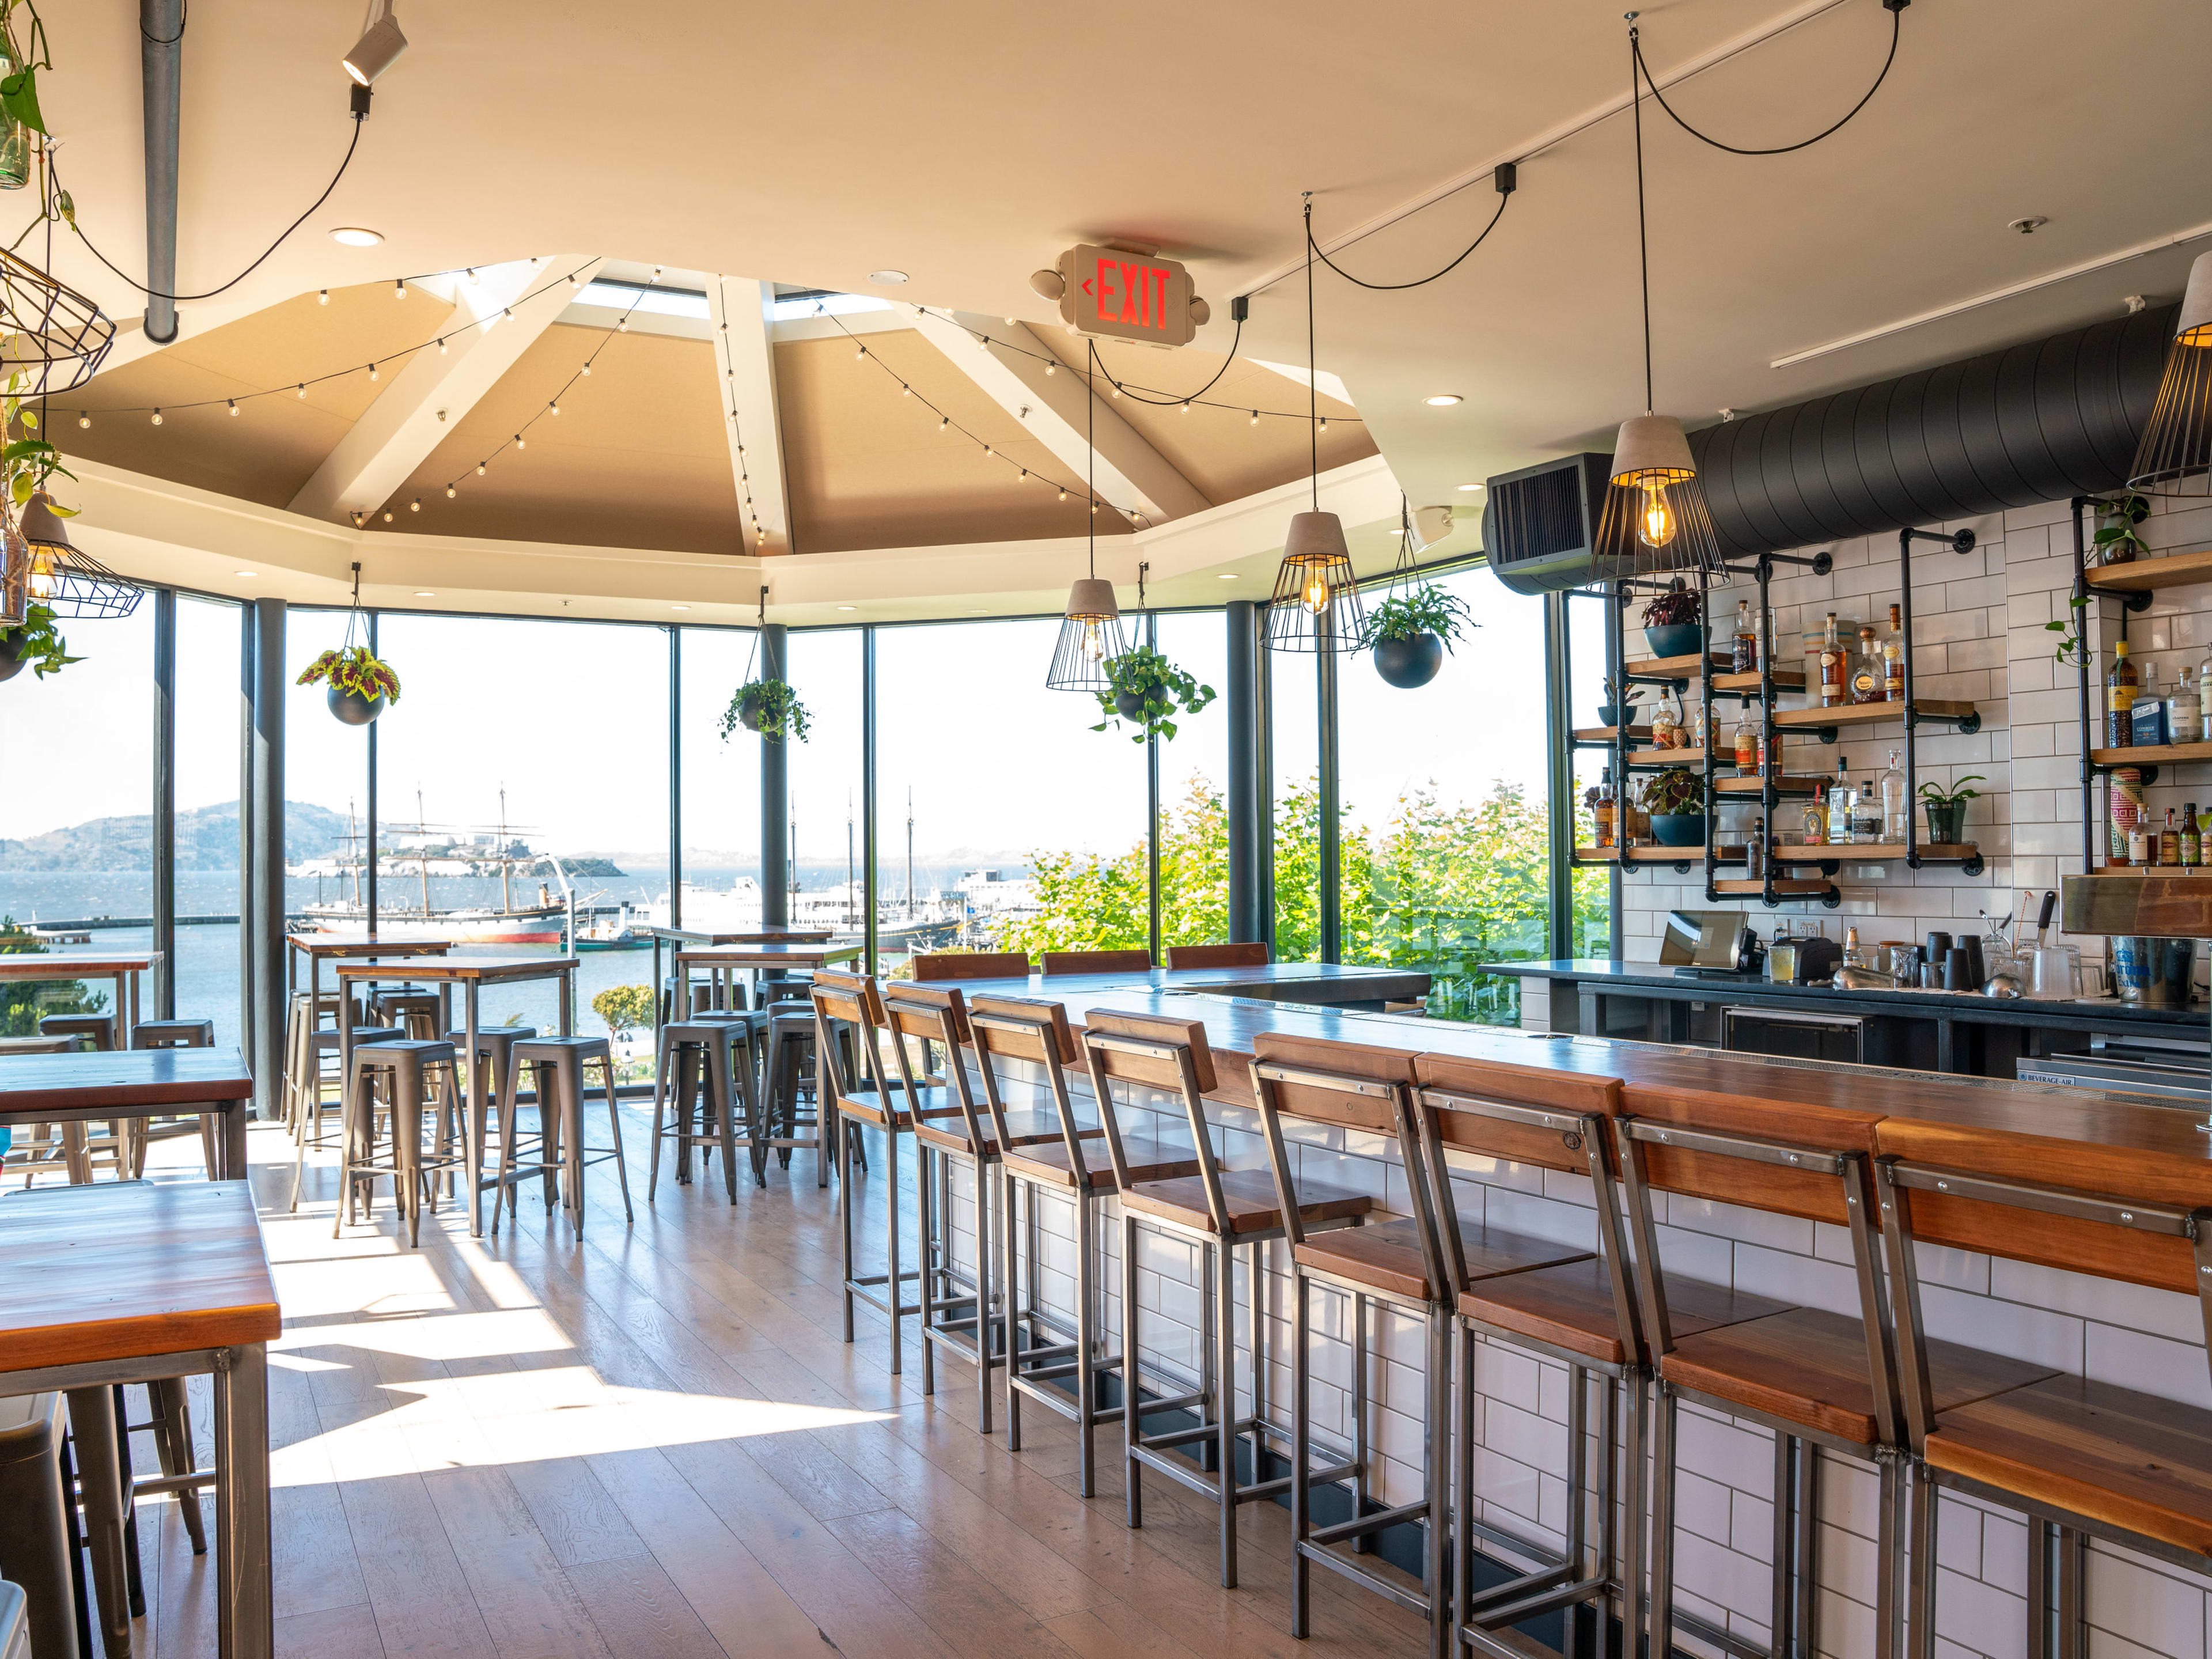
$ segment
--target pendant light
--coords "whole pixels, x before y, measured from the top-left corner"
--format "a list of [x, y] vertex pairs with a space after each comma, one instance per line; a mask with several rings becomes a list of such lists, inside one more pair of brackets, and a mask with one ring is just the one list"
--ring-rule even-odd
[[29, 601], [27, 590], [30, 563], [29, 548], [23, 539], [12, 513], [0, 501], [0, 629], [18, 626], [26, 621]]
[[1702, 570], [1717, 574], [1723, 568], [1722, 556], [1683, 427], [1676, 416], [1657, 414], [1654, 399], [1644, 170], [1641, 138], [1641, 82], [1637, 51], [1638, 33], [1632, 11], [1630, 32], [1644, 361], [1646, 411], [1623, 422], [1620, 428], [1599, 528], [1600, 550], [1644, 572]]
[[1272, 650], [1351, 653], [1361, 647], [1366, 632], [1364, 610], [1340, 516], [1318, 508], [1318, 417], [1314, 315], [1313, 243], [1310, 232], [1311, 192], [1305, 192], [1307, 293], [1309, 320], [1310, 468], [1312, 509], [1292, 515], [1267, 615], [1267, 643]]
[[25, 586], [29, 603], [45, 605], [58, 617], [118, 618], [134, 613], [143, 591], [72, 544], [63, 519], [52, 510], [50, 495], [41, 488], [33, 492], [22, 507], [19, 527], [27, 562]]
[[2127, 484], [2130, 490], [2162, 495], [2203, 495], [2212, 492], [2212, 252], [2194, 260], [2148, 423], [2140, 441]]
[[1097, 358], [1095, 344], [1086, 341], [1086, 434], [1091, 507], [1088, 520], [1088, 574], [1073, 583], [1047, 681], [1048, 689], [1093, 693], [1111, 690], [1106, 663], [1127, 650], [1112, 583], [1096, 576], [1096, 455], [1094, 434], [1095, 389], [1091, 372]]

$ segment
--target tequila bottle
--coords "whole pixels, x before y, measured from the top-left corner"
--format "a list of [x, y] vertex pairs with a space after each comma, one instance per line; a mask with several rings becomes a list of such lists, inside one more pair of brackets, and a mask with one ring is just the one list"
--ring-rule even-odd
[[1901, 750], [1894, 747], [1888, 751], [1887, 766], [1881, 779], [1881, 839], [1887, 842], [1903, 844], [1909, 824], [1910, 807], [1905, 779], [1901, 765]]

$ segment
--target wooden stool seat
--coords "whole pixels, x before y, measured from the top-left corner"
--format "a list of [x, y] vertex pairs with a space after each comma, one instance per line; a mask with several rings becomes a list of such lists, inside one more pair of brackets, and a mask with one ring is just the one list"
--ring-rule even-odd
[[[1302, 1267], [1412, 1300], [1429, 1301], [1431, 1293], [1419, 1223], [1410, 1218], [1335, 1231], [1309, 1238], [1294, 1247], [1293, 1258]], [[1581, 1249], [1492, 1229], [1464, 1227], [1462, 1233], [1470, 1274], [1508, 1275], [1584, 1260], [1589, 1254]]]
[[[1155, 1182], [1195, 1175], [1199, 1166], [1194, 1152], [1150, 1137], [1124, 1136], [1123, 1146], [1133, 1182]], [[1046, 1144], [1006, 1153], [1005, 1167], [1024, 1178], [1073, 1189], [1078, 1186], [1065, 1146]], [[1080, 1141], [1085, 1173], [1090, 1182], [1111, 1184], [1115, 1175], [1109, 1151], [1102, 1136], [1086, 1138]]]
[[[1663, 1380], [1840, 1440], [1872, 1447], [1878, 1438], [1864, 1327], [1856, 1317], [1802, 1307], [1765, 1317], [1678, 1336], [1675, 1348], [1659, 1361]], [[2051, 1369], [1990, 1355], [1954, 1344], [1931, 1340], [1928, 1352], [1935, 1407], [1939, 1413], [2052, 1376]]]
[[[925, 1111], [922, 1120], [912, 1125], [919, 1139], [945, 1150], [964, 1154], [972, 1152], [960, 1111], [956, 1106], [948, 1112]], [[1061, 1129], [1050, 1111], [1026, 1110], [1005, 1114], [1009, 1146], [1027, 1147], [1057, 1142], [1060, 1139]], [[994, 1155], [1000, 1152], [996, 1125], [987, 1116], [979, 1121], [985, 1155]], [[1085, 1129], [1079, 1132], [1084, 1139], [1103, 1139], [1103, 1129]]]
[[2053, 1376], [2027, 1387], [1938, 1412], [1936, 1429], [1926, 1437], [1923, 1455], [1931, 1467], [2017, 1493], [2039, 1504], [2104, 1522], [2203, 1555], [2212, 1556], [2212, 1411], [2075, 1376]]
[[[1468, 1318], [1602, 1364], [1621, 1366], [1637, 1358], [1621, 1334], [1611, 1273], [1602, 1258], [1591, 1256], [1576, 1261], [1522, 1272], [1507, 1272], [1461, 1294], [1457, 1310]], [[1671, 1324], [1680, 1336], [1789, 1311], [1787, 1304], [1667, 1273], [1662, 1280]]]
[[[1186, 1177], [1136, 1182], [1123, 1196], [1126, 1207], [1200, 1231], [1215, 1231], [1203, 1179], [1194, 1171]], [[1224, 1170], [1218, 1176], [1231, 1231], [1236, 1235], [1277, 1231], [1283, 1227], [1282, 1213], [1273, 1175], [1266, 1170]], [[1314, 1182], [1301, 1185], [1300, 1219], [1308, 1227], [1339, 1223], [1370, 1212], [1376, 1206], [1367, 1196]], [[1411, 1246], [1418, 1254], [1418, 1238], [1413, 1238]]]

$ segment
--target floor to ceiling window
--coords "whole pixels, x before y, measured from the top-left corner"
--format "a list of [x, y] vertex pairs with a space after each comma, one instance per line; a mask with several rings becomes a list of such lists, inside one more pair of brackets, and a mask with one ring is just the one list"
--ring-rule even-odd
[[857, 628], [790, 634], [788, 679], [809, 717], [805, 739], [787, 738], [790, 859], [789, 919], [793, 925], [830, 927], [842, 937], [857, 938], [862, 931], [865, 903], [861, 863], [863, 732], [861, 683], [862, 635]]
[[[1127, 721], [1106, 720], [1094, 695], [1048, 690], [1043, 684], [1060, 624], [1057, 618], [880, 628], [876, 631], [878, 874], [883, 965], [893, 971], [916, 952], [956, 947], [1029, 951], [1143, 947], [1149, 941], [1146, 749]], [[1133, 642], [1141, 622], [1124, 620]]]
[[1164, 947], [1224, 941], [1229, 938], [1227, 806], [1229, 723], [1226, 707], [1227, 635], [1221, 611], [1162, 614], [1155, 618], [1156, 649], [1216, 695], [1197, 714], [1177, 713], [1175, 736], [1158, 742], [1161, 939]]
[[178, 1016], [213, 1019], [217, 1044], [240, 1042], [240, 955], [235, 917], [241, 913], [240, 811], [241, 734], [245, 704], [242, 686], [242, 606], [180, 595], [176, 601], [174, 724], [174, 987]]
[[1412, 690], [1387, 685], [1367, 653], [1340, 660], [1339, 685], [1340, 788], [1345, 821], [1340, 862], [1346, 961], [1420, 967], [1435, 976], [1429, 1012], [1439, 1017], [1508, 1024], [1518, 1023], [1518, 981], [1474, 972], [1481, 962], [1545, 957], [1549, 911], [1543, 601], [1511, 594], [1485, 568], [1437, 577], [1436, 585], [1466, 605], [1469, 620], [1433, 681]]
[[678, 732], [684, 926], [693, 927], [736, 927], [759, 921], [761, 915], [760, 737], [739, 723], [724, 733], [725, 714], [739, 688], [760, 672], [757, 630], [689, 628], [682, 630]]
[[[1267, 663], [1272, 775], [1267, 781], [1273, 807], [1273, 888], [1275, 953], [1279, 960], [1317, 960], [1321, 957], [1320, 759], [1316, 658], [1310, 652], [1271, 651]], [[1351, 659], [1340, 659], [1338, 672], [1342, 673]]]
[[[1589, 730], [1607, 724], [1600, 715], [1600, 707], [1607, 701], [1606, 656], [1609, 600], [1570, 595], [1566, 599], [1570, 651], [1568, 728]], [[1577, 866], [1572, 869], [1573, 916], [1570, 948], [1573, 957], [1603, 958], [1611, 956], [1611, 871], [1599, 866]], [[1592, 791], [1605, 784], [1619, 794], [1619, 781], [1610, 778], [1610, 751], [1601, 748], [1573, 749], [1573, 805], [1577, 848], [1595, 845], [1595, 813], [1589, 802]]]

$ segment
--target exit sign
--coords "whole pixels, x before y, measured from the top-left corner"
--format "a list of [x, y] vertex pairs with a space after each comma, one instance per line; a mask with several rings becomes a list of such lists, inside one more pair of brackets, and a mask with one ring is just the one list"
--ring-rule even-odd
[[1079, 245], [1061, 255], [1057, 266], [1064, 285], [1059, 297], [1060, 319], [1077, 333], [1169, 347], [1187, 344], [1195, 335], [1191, 277], [1180, 262], [1105, 246]]

